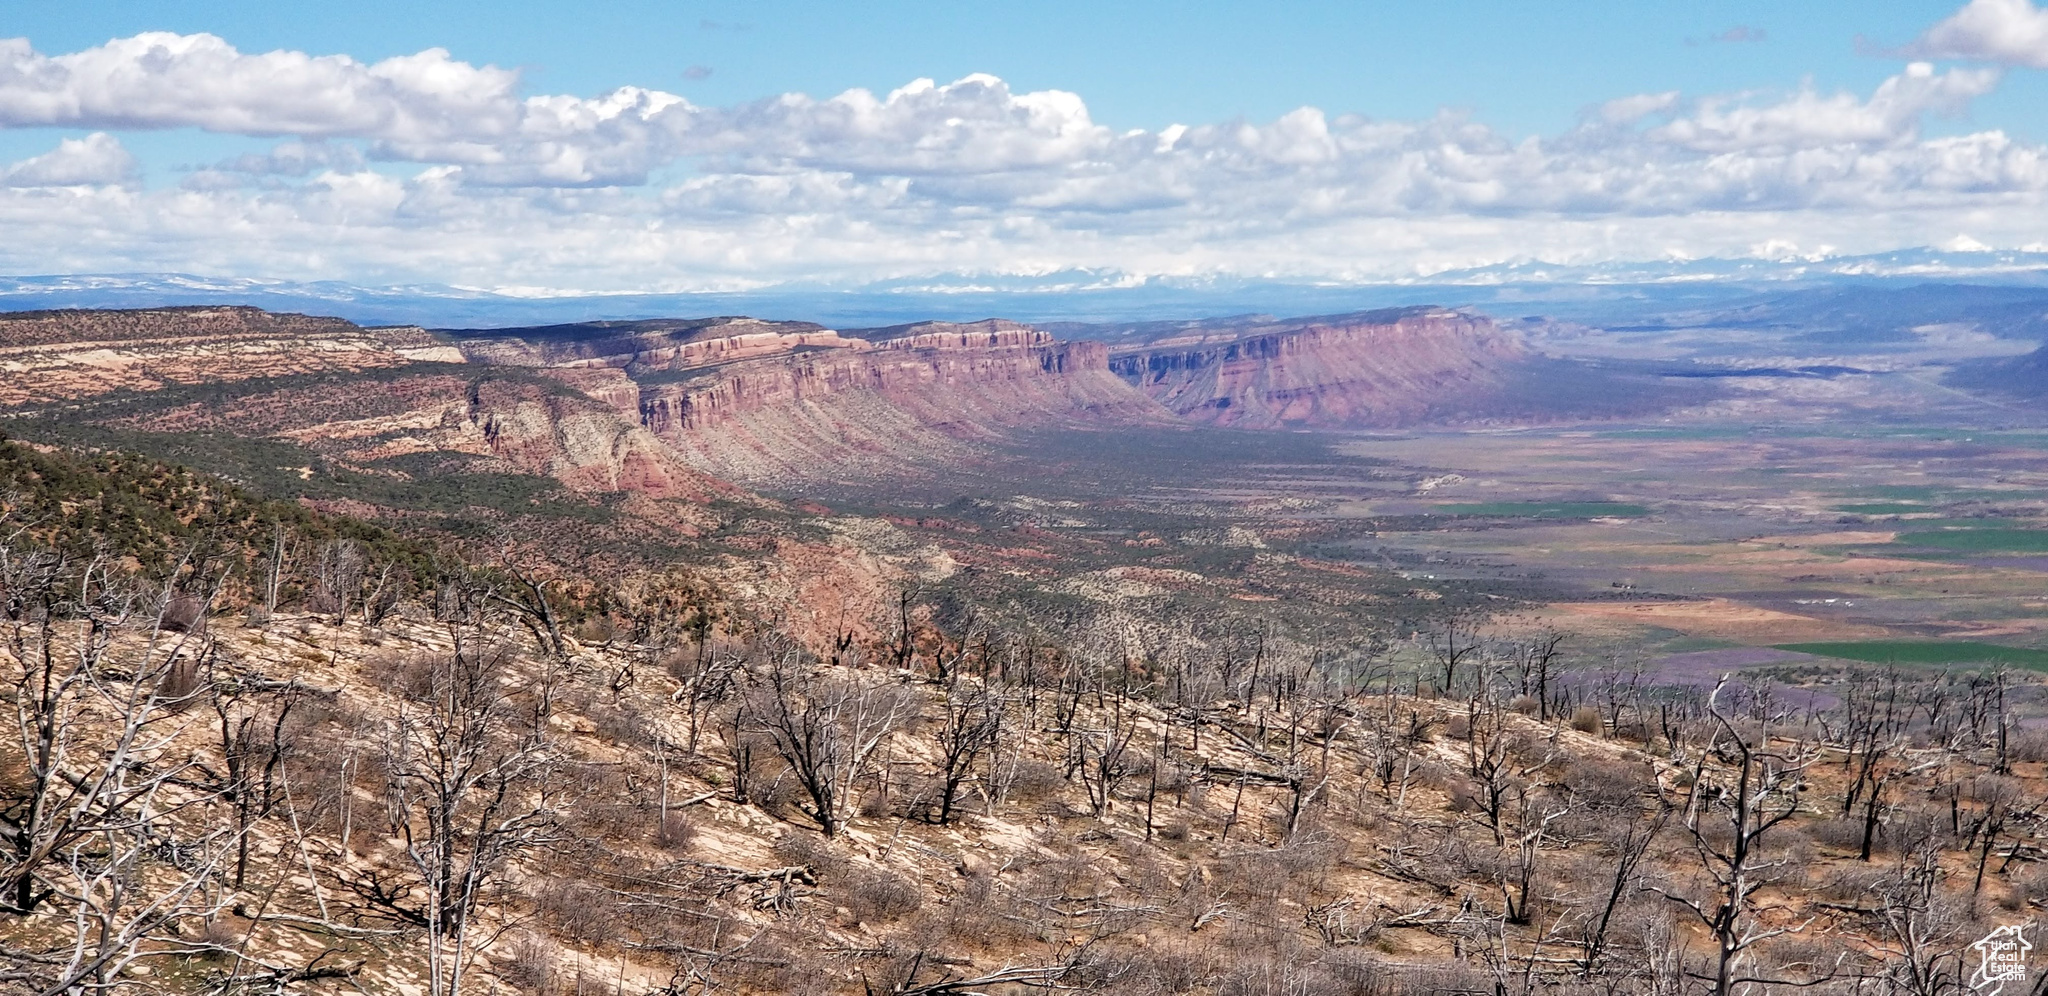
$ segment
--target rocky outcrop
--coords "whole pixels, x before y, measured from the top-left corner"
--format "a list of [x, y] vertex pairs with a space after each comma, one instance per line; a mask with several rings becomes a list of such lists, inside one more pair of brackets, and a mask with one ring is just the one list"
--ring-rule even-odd
[[532, 384], [485, 378], [471, 383], [463, 422], [452, 427], [459, 434], [479, 437], [486, 451], [519, 471], [558, 479], [573, 490], [592, 492], [626, 491], [661, 498], [705, 500], [734, 490], [691, 466], [642, 426], [580, 396], [543, 389]]
[[550, 476], [577, 492], [630, 492], [654, 498], [705, 499], [734, 490], [691, 466], [636, 421], [613, 407], [525, 371], [441, 372], [429, 368], [422, 372], [384, 373], [371, 378], [332, 377], [237, 392], [167, 408], [145, 410], [111, 421], [116, 427], [168, 433], [203, 432], [278, 439], [298, 444], [331, 462], [366, 474], [407, 477], [443, 461], [409, 465], [402, 458], [435, 453], [457, 458], [444, 464], [466, 470]]
[[1250, 429], [1367, 427], [1411, 423], [1428, 418], [1447, 404], [1500, 384], [1509, 365], [1523, 355], [1518, 341], [1482, 317], [1438, 308], [1420, 308], [1229, 327], [1212, 333], [1199, 327], [1136, 344], [1118, 344], [1110, 361], [1111, 370], [1179, 417], [1209, 424]]
[[1028, 330], [974, 335], [926, 334], [873, 344], [858, 340], [860, 348], [790, 354], [773, 362], [722, 367], [688, 379], [643, 384], [639, 409], [644, 424], [668, 436], [707, 431], [754, 413], [824, 404], [849, 394], [873, 393], [915, 412], [932, 424], [957, 423], [962, 432], [1049, 416], [1146, 413], [1152, 409], [1108, 371], [1108, 350], [1096, 342], [1060, 343], [1043, 333]]

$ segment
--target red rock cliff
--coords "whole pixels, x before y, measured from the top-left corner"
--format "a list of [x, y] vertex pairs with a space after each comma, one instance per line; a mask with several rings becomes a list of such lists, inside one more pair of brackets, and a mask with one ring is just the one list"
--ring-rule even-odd
[[988, 330], [935, 330], [850, 348], [813, 350], [720, 367], [686, 379], [642, 382], [639, 413], [643, 425], [714, 472], [745, 480], [839, 472], [876, 472], [956, 457], [974, 440], [996, 438], [1005, 429], [1023, 426], [1165, 419], [1163, 411], [1109, 371], [1107, 347], [1093, 342], [1059, 343], [1043, 332], [1019, 327]]
[[996, 439], [1007, 429], [1020, 426], [1168, 418], [1159, 407], [1109, 371], [1107, 347], [1095, 342], [1060, 342], [1044, 331], [1011, 322], [930, 323], [844, 334], [812, 325], [720, 318], [686, 323], [641, 323], [562, 327], [480, 335], [462, 347], [472, 361], [540, 366], [552, 376], [629, 414], [693, 464], [727, 479], [756, 482], [820, 476], [882, 474], [964, 456], [975, 440]]
[[1442, 400], [1496, 384], [1506, 363], [1522, 355], [1518, 342], [1482, 317], [1441, 309], [1411, 309], [1233, 330], [1226, 333], [1181, 335], [1118, 348], [1110, 366], [1117, 374], [1182, 418], [1223, 426], [1257, 428], [1386, 426], [1421, 421]]

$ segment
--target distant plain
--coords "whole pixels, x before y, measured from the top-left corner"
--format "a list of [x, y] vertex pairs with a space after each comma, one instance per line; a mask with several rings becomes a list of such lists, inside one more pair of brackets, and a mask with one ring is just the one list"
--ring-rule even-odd
[[[1327, 604], [1482, 605], [1577, 634], [1583, 653], [1659, 658], [1729, 648], [1759, 648], [1758, 666], [1804, 655], [1903, 665], [2048, 664], [2048, 424], [2037, 409], [1951, 389], [1941, 382], [1950, 365], [2022, 354], [2034, 344], [1948, 327], [1856, 340], [1800, 329], [1627, 332], [1531, 328], [1530, 340], [1582, 362], [1664, 362], [1740, 372], [1770, 362], [1772, 374], [1717, 378], [1718, 393], [1650, 419], [1433, 427], [1400, 432], [1236, 433], [1201, 428], [1050, 432], [992, 453], [977, 469], [927, 484], [850, 486], [840, 499], [899, 517], [909, 529], [962, 549], [986, 541], [960, 529], [1016, 524], [1018, 508], [1058, 509], [1035, 517], [1032, 543], [1052, 558], [1174, 570], [1224, 583], [1237, 598], [1256, 597], [1260, 578], [1292, 577], [1294, 586], [1274, 597]], [[1193, 558], [1187, 538], [1232, 526], [1242, 532], [1236, 557]], [[1782, 373], [1822, 363], [1819, 374]]]

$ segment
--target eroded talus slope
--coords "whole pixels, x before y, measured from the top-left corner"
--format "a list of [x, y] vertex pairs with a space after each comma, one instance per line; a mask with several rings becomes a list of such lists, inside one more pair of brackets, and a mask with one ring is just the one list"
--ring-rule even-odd
[[0, 406], [82, 398], [118, 390], [147, 391], [171, 385], [233, 381], [298, 374], [344, 372], [395, 367], [422, 360], [461, 361], [461, 355], [417, 328], [365, 329], [341, 319], [270, 313], [252, 307], [170, 308], [127, 311], [69, 310], [0, 314]]
[[1193, 332], [1115, 348], [1111, 369], [1180, 417], [1213, 425], [1259, 429], [1299, 427], [1365, 427], [1417, 422], [1500, 385], [1523, 352], [1518, 342], [1483, 317], [1438, 308], [1420, 308], [1233, 328], [1219, 333]]

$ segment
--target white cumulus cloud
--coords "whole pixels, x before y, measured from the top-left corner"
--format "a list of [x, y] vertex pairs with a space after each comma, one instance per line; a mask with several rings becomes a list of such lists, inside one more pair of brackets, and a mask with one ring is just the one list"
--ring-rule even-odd
[[80, 139], [64, 139], [53, 151], [14, 163], [0, 171], [0, 186], [19, 188], [124, 184], [135, 179], [138, 172], [138, 161], [112, 136], [101, 131]]
[[1115, 139], [1110, 130], [1093, 122], [1080, 96], [1059, 90], [1017, 94], [996, 77], [976, 73], [944, 86], [921, 78], [880, 98], [861, 88], [822, 101], [797, 93], [697, 115], [681, 144], [692, 154], [721, 156], [740, 168], [773, 169], [806, 166], [865, 173], [932, 174], [980, 173], [1072, 165], [1102, 155]]
[[1954, 14], [1931, 27], [1906, 49], [1908, 53], [1921, 57], [1977, 60], [2048, 69], [2048, 11], [2034, 6], [2029, 0], [1972, 0]]
[[[1143, 274], [1231, 274], [1348, 280], [1535, 256], [1557, 260], [1741, 253], [1768, 242], [1867, 250], [1931, 243], [1963, 230], [1991, 245], [2018, 245], [2048, 226], [2048, 150], [1995, 130], [1927, 138], [1927, 117], [1958, 114], [1999, 83], [2001, 69], [1911, 64], [1867, 93], [1797, 91], [1688, 98], [1674, 91], [1624, 97], [1590, 109], [1575, 128], [1550, 136], [1511, 136], [1456, 112], [1402, 121], [1302, 107], [1268, 121], [1233, 120], [1122, 132], [1095, 121], [1080, 94], [1054, 90], [1022, 92], [987, 74], [822, 98], [795, 93], [727, 107], [703, 107], [661, 90], [627, 87], [593, 97], [523, 93], [517, 72], [461, 62], [439, 49], [373, 63], [297, 52], [241, 53], [217, 36], [153, 33], [50, 57], [22, 41], [0, 42], [0, 125], [106, 129], [10, 168], [0, 199], [0, 270], [45, 270], [56, 258], [99, 270], [173, 268], [306, 276], [624, 289], [734, 287], [790, 280], [859, 281], [945, 271], [1038, 273], [1089, 267]], [[232, 157], [162, 190], [137, 185], [135, 161], [106, 130], [190, 128], [282, 139], [265, 152]], [[26, 189], [30, 183], [92, 190], [57, 198]]]
[[405, 140], [458, 132], [477, 134], [505, 133], [517, 123], [516, 73], [456, 61], [439, 48], [367, 65], [345, 55], [314, 56], [287, 50], [249, 56], [215, 35], [148, 32], [75, 53], [51, 57], [35, 52], [27, 39], [0, 40], [0, 124], [118, 128], [192, 127], [241, 134], [352, 135]]
[[674, 95], [628, 87], [600, 98], [519, 97], [517, 72], [462, 62], [438, 48], [367, 64], [343, 55], [315, 56], [290, 50], [246, 55], [216, 35], [149, 32], [54, 58], [36, 52], [26, 38], [0, 40], [0, 125], [149, 129], [191, 127], [224, 133], [264, 136], [355, 137], [373, 140], [373, 152], [386, 158], [475, 164], [485, 182], [534, 182], [572, 185], [639, 181], [650, 163], [664, 152], [656, 117], [688, 104]]
[[1990, 92], [2000, 79], [1996, 69], [1955, 69], [1939, 74], [1926, 62], [1908, 64], [1905, 71], [1884, 81], [1867, 100], [1846, 92], [1824, 96], [1805, 88], [1793, 97], [1761, 104], [1717, 99], [1703, 100], [1694, 115], [1671, 122], [1658, 131], [1656, 138], [1704, 151], [1719, 152], [1753, 149], [1785, 149], [1832, 145], [1896, 145], [1917, 139], [1921, 120], [1927, 113], [1958, 114], [1971, 99]]

